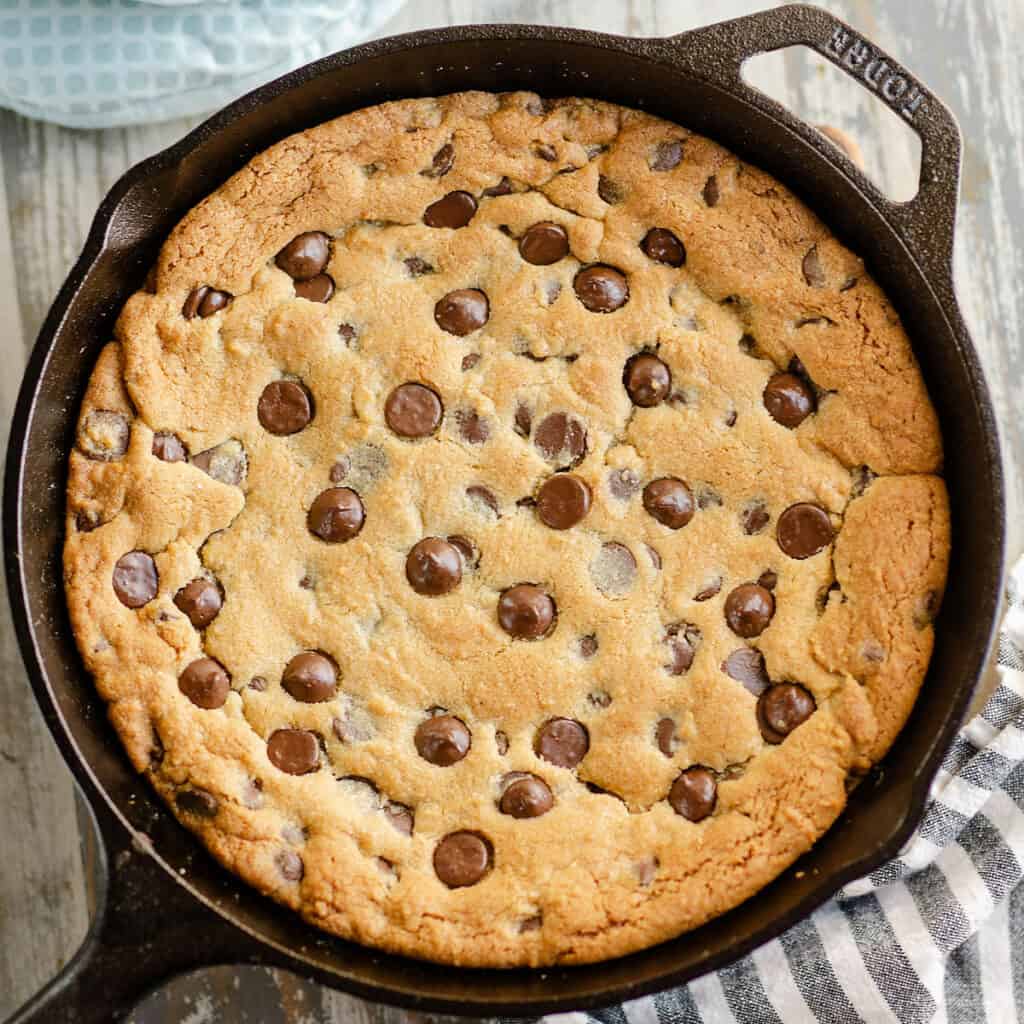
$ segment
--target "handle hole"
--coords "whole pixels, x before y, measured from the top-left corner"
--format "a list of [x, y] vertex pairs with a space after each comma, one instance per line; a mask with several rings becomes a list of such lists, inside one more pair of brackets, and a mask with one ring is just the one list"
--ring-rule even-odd
[[901, 118], [867, 88], [858, 86], [840, 69], [809, 47], [797, 45], [753, 56], [742, 65], [742, 76], [746, 82], [780, 104], [802, 120], [817, 127], [829, 126], [850, 137], [859, 147], [863, 155], [865, 175], [893, 202], [907, 202], [917, 194], [920, 177], [921, 145], [919, 137]]

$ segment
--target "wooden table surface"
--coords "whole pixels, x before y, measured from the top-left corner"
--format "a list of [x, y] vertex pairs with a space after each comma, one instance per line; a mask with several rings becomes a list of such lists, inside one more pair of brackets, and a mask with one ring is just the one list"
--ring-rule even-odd
[[[965, 137], [965, 166], [957, 248], [958, 293], [985, 367], [1001, 420], [1011, 496], [1011, 554], [1020, 551], [1024, 436], [1024, 258], [1017, 228], [1024, 222], [1024, 7], [1016, 0], [935, 0], [927, 5], [894, 0], [832, 0], [825, 4], [918, 73], [957, 112]], [[0, 1019], [7, 1015], [65, 963], [86, 933], [88, 906], [71, 780], [34, 704], [12, 636], [5, 605], [0, 605], [0, 655], [3, 671], [0, 734]], [[0, 377], [4, 440], [21, 368], [47, 309], [80, 248], [100, 198], [126, 168], [182, 136], [194, 120], [97, 132], [73, 131], [0, 112], [0, 353], [8, 368]], [[273, 1024], [404, 1019], [411, 1016], [322, 990], [298, 979], [254, 969], [221, 969], [176, 982], [136, 1011], [137, 1023], [247, 1021]], [[813, 123], [830, 123], [853, 133], [864, 149], [869, 173], [896, 197], [912, 195], [916, 181], [916, 140], [882, 104], [806, 51], [790, 50], [749, 68], [752, 80]], [[451, 0], [412, 3], [384, 29], [384, 35], [442, 24], [492, 21], [561, 24], [633, 35], [666, 35], [771, 5], [765, 0]]]

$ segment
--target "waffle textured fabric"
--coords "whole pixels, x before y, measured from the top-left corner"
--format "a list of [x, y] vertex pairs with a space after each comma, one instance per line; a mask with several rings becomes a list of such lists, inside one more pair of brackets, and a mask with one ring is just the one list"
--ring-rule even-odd
[[402, 5], [403, 0], [218, 0], [202, 3], [179, 0], [0, 0], [0, 104], [28, 116], [79, 128], [99, 128], [156, 121], [199, 114], [216, 109], [269, 80], [309, 62], [362, 41], [384, 24]]

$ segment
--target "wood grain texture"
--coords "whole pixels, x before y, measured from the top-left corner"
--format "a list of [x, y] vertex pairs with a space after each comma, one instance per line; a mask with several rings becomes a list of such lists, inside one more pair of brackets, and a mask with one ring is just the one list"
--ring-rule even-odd
[[[967, 141], [956, 261], [959, 294], [995, 396], [1003, 428], [1011, 502], [1011, 554], [1021, 549], [1020, 509], [1024, 506], [1024, 342], [1018, 325], [1024, 322], [1024, 253], [1013, 237], [1024, 218], [1024, 77], [1020, 40], [1024, 35], [1024, 10], [1016, 0], [935, 0], [922, 19], [920, 6], [896, 0], [834, 0], [826, 5], [915, 71], [947, 101], [959, 118]], [[0, 1019], [52, 975], [74, 950], [85, 931], [88, 905], [70, 781], [25, 684], [5, 606], [0, 609], [0, 661], [5, 686], [0, 711], [0, 826], [5, 837], [0, 858]], [[79, 132], [27, 121], [0, 110], [0, 346], [8, 369], [0, 381], [4, 441], [20, 368], [49, 305], [78, 252], [102, 195], [125, 169], [183, 135], [192, 121], [98, 132]], [[279, 972], [222, 968], [179, 979], [137, 1009], [135, 1024], [258, 1022], [265, 1024], [394, 1024], [421, 1018], [333, 993]], [[665, 35], [769, 6], [760, 0], [560, 0], [445, 0], [411, 4], [383, 30], [385, 35], [444, 24], [492, 21], [561, 24], [633, 35]], [[830, 123], [851, 132], [865, 150], [869, 172], [892, 194], [909, 195], [915, 182], [917, 143], [870, 94], [803, 54], [788, 51], [783, 58], [750, 67], [751, 80], [813, 123]]]

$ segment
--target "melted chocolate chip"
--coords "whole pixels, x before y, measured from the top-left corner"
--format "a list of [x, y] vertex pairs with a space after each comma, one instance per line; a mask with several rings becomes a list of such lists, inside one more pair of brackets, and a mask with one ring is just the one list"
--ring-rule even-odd
[[495, 744], [499, 755], [503, 756], [508, 753], [509, 745], [507, 734], [500, 730], [496, 730], [495, 735]]
[[534, 743], [534, 750], [538, 757], [558, 766], [569, 768], [574, 768], [582, 761], [589, 749], [589, 735], [586, 727], [576, 720], [564, 718], [554, 718], [545, 722], [538, 731]]
[[207, 791], [199, 788], [193, 788], [179, 791], [175, 797], [176, 806], [182, 812], [197, 817], [208, 819], [214, 818], [219, 810], [219, 802], [215, 796]]
[[688, 623], [676, 623], [665, 628], [665, 642], [668, 648], [670, 661], [663, 667], [672, 675], [677, 676], [686, 673], [693, 664], [696, 652], [702, 638], [701, 630], [695, 625]]
[[495, 197], [504, 196], [512, 193], [512, 183], [508, 177], [503, 176], [498, 184], [489, 187], [483, 190], [482, 195], [486, 197]]
[[217, 709], [223, 706], [230, 691], [230, 677], [222, 665], [212, 658], [204, 657], [191, 662], [179, 676], [179, 690], [194, 704], [198, 707], [209, 710]]
[[659, 522], [673, 530], [677, 530], [687, 525], [693, 517], [695, 510], [695, 504], [692, 493], [684, 481], [672, 477], [666, 477], [651, 481], [644, 489], [642, 499], [645, 510]]
[[798, 503], [789, 507], [779, 516], [776, 535], [779, 546], [785, 554], [794, 559], [804, 559], [812, 556], [824, 549], [832, 542], [834, 534], [828, 513], [822, 507], [809, 503]]
[[273, 731], [267, 742], [267, 755], [273, 765], [283, 772], [294, 775], [306, 774], [317, 770], [320, 765], [320, 745], [317, 737], [312, 731], [296, 728], [283, 728]]
[[573, 474], [561, 473], [553, 476], [544, 482], [537, 494], [537, 512], [540, 519], [550, 528], [558, 530], [566, 530], [580, 522], [590, 510], [592, 496], [589, 485], [581, 478]]
[[224, 309], [231, 301], [232, 297], [230, 293], [213, 289], [207, 286], [202, 286], [195, 289], [188, 295], [182, 308], [182, 315], [187, 320], [191, 320], [197, 315], [201, 318], [206, 318]]
[[547, 162], [554, 162], [557, 158], [557, 151], [552, 145], [545, 143], [539, 143], [533, 147], [534, 154], [541, 159]]
[[463, 372], [467, 372], [476, 367], [480, 360], [481, 356], [479, 353], [469, 353], [463, 357], [461, 364], [461, 368]]
[[306, 651], [295, 656], [289, 661], [282, 675], [282, 688], [296, 700], [305, 703], [317, 703], [329, 700], [335, 696], [338, 673], [336, 663], [325, 654], [315, 651]]
[[568, 234], [563, 227], [552, 222], [546, 221], [537, 223], [528, 228], [521, 238], [519, 244], [520, 255], [525, 261], [534, 265], [546, 266], [556, 263], [569, 254]]
[[403, 804], [389, 801], [382, 806], [384, 813], [389, 822], [395, 830], [407, 836], [412, 835], [414, 827], [414, 814], [411, 808]]
[[409, 275], [413, 278], [433, 273], [435, 268], [430, 263], [418, 256], [413, 256], [404, 259], [403, 263]]
[[502, 593], [499, 599], [497, 609], [498, 620], [502, 629], [515, 639], [535, 640], [546, 636], [554, 627], [556, 616], [556, 606], [554, 600], [541, 588], [532, 584], [522, 583], [509, 588]]
[[187, 451], [183, 443], [175, 434], [168, 432], [159, 432], [154, 434], [152, 445], [152, 454], [159, 459], [166, 462], [178, 462], [187, 460]]
[[146, 552], [135, 550], [122, 555], [115, 564], [112, 575], [112, 584], [116, 595], [120, 602], [128, 608], [135, 609], [142, 607], [157, 595], [159, 577], [153, 557]]
[[792, 373], [776, 373], [769, 380], [763, 392], [763, 404], [774, 420], [783, 426], [792, 429], [800, 425], [815, 410], [815, 399], [814, 392], [804, 380]]
[[758, 579], [758, 584], [766, 589], [770, 591], [774, 589], [778, 581], [778, 574], [773, 570], [768, 569], [764, 571]]
[[708, 208], [717, 206], [720, 200], [720, 189], [717, 178], [714, 174], [708, 177], [702, 190], [702, 196]]
[[584, 659], [589, 659], [596, 655], [599, 648], [599, 643], [596, 635], [591, 634], [580, 637], [577, 643], [577, 649], [580, 656]]
[[633, 356], [626, 362], [623, 374], [623, 384], [633, 404], [645, 408], [656, 406], [668, 397], [671, 391], [672, 377], [668, 365], [653, 354], [644, 352]]
[[123, 413], [106, 410], [95, 410], [85, 417], [79, 435], [78, 446], [89, 459], [106, 462], [117, 461], [125, 455], [129, 444], [131, 429], [128, 417]]
[[719, 576], [706, 582], [704, 586], [695, 594], [694, 600], [700, 602], [706, 601], [720, 592], [723, 580]]
[[423, 214], [423, 223], [430, 227], [437, 228], [459, 229], [465, 226], [471, 221], [477, 210], [477, 201], [470, 193], [463, 191], [453, 191], [428, 206]]
[[311, 533], [328, 543], [341, 543], [349, 541], [359, 533], [365, 521], [365, 511], [361, 500], [356, 492], [349, 488], [330, 488], [320, 493], [314, 501], [307, 514], [307, 527]]
[[740, 517], [741, 526], [746, 535], [755, 535], [761, 533], [766, 527], [770, 521], [770, 514], [766, 505], [763, 500], [754, 500], [746, 505], [741, 512]]
[[625, 195], [625, 191], [621, 185], [604, 175], [599, 175], [597, 190], [599, 198], [609, 205], [616, 205], [622, 202]]
[[459, 429], [460, 436], [469, 444], [481, 444], [486, 442], [490, 436], [490, 427], [488, 421], [474, 410], [466, 409], [458, 409], [455, 414]]
[[304, 281], [295, 281], [294, 288], [296, 297], [315, 303], [326, 303], [333, 297], [335, 290], [335, 284], [333, 278], [327, 274], [321, 274]]
[[258, 402], [257, 411], [259, 422], [269, 433], [279, 436], [291, 435], [300, 431], [309, 424], [313, 417], [313, 402], [309, 391], [300, 383], [288, 380], [278, 380], [272, 382], [265, 387]]
[[174, 598], [174, 603], [189, 619], [194, 628], [201, 630], [210, 625], [220, 612], [223, 601], [222, 591], [216, 583], [208, 579], [198, 578], [191, 581], [178, 591]]
[[555, 464], [559, 468], [570, 468], [582, 460], [587, 450], [587, 429], [581, 421], [563, 412], [556, 412], [548, 415], [540, 422], [534, 435], [534, 444], [546, 460]]
[[298, 882], [304, 877], [304, 865], [302, 857], [296, 852], [288, 849], [279, 851], [274, 861], [285, 881]]
[[623, 501], [628, 500], [634, 496], [640, 488], [640, 477], [635, 471], [629, 468], [620, 468], [610, 472], [608, 478], [608, 486], [613, 497]]
[[465, 336], [484, 326], [489, 318], [489, 303], [486, 294], [478, 289], [459, 289], [448, 293], [436, 303], [434, 313], [435, 320], [438, 326], [446, 332], [459, 337]]
[[532, 774], [514, 779], [505, 789], [498, 804], [502, 813], [517, 819], [525, 819], [538, 817], [548, 812], [553, 807], [554, 799], [551, 790], [544, 781]]
[[680, 744], [676, 732], [676, 722], [670, 717], [663, 717], [657, 723], [655, 730], [655, 739], [659, 750], [667, 757], [673, 757]]
[[742, 647], [729, 654], [721, 666], [723, 672], [740, 683], [754, 696], [759, 696], [770, 685], [763, 654], [755, 648]]
[[724, 606], [724, 615], [729, 628], [737, 635], [747, 639], [759, 636], [769, 624], [775, 612], [775, 602], [772, 593], [765, 588], [755, 583], [745, 583], [732, 590], [726, 599]]
[[440, 881], [450, 888], [461, 888], [476, 884], [490, 871], [492, 864], [492, 852], [490, 844], [485, 838], [475, 832], [459, 831], [447, 835], [438, 843], [433, 855], [433, 867]]
[[702, 766], [692, 766], [681, 773], [673, 783], [668, 796], [668, 801], [676, 813], [693, 822], [698, 822], [709, 816], [714, 811], [717, 795], [717, 783], [711, 771]]
[[439, 178], [450, 172], [454, 162], [454, 148], [450, 143], [446, 143], [436, 152], [432, 160], [431, 167], [420, 172], [424, 177]]
[[347, 323], [343, 323], [338, 325], [338, 336], [344, 341], [348, 347], [352, 347], [358, 336], [356, 329], [353, 325]]
[[813, 246], [805, 255], [802, 262], [802, 272], [807, 285], [816, 288], [824, 287], [826, 283], [826, 276], [817, 250], [817, 246]]
[[498, 500], [490, 489], [481, 485], [472, 485], [466, 488], [466, 496], [473, 501], [482, 505], [496, 516], [500, 518]]
[[392, 431], [404, 438], [417, 438], [429, 436], [437, 430], [443, 417], [443, 405], [437, 393], [424, 385], [416, 383], [405, 383], [395, 388], [389, 395], [385, 404], [385, 420]]
[[452, 535], [447, 538], [448, 543], [456, 548], [462, 560], [464, 570], [476, 568], [479, 564], [480, 554], [474, 543], [469, 538], [462, 535]]
[[590, 566], [590, 574], [595, 585], [606, 597], [615, 598], [624, 596], [634, 585], [637, 572], [637, 564], [634, 556], [628, 547], [618, 542], [610, 541], [602, 545]]
[[471, 747], [471, 735], [469, 730], [459, 718], [451, 715], [436, 715], [423, 721], [417, 728], [414, 739], [416, 748], [420, 756], [429, 763], [443, 767], [451, 766], [464, 758]]
[[324, 232], [312, 231], [299, 234], [279, 251], [275, 258], [276, 265], [296, 281], [307, 281], [321, 274], [326, 267], [330, 256], [330, 239]]
[[580, 301], [587, 310], [597, 313], [611, 313], [625, 305], [629, 298], [629, 289], [626, 277], [622, 272], [609, 266], [597, 264], [581, 270], [574, 277], [574, 289]]
[[525, 438], [529, 437], [532, 425], [532, 416], [528, 407], [520, 403], [516, 409], [514, 417], [514, 430], [521, 436]]
[[680, 139], [660, 141], [649, 160], [651, 170], [661, 172], [673, 170], [680, 164], [683, 155], [684, 141]]
[[760, 695], [757, 706], [757, 717], [760, 730], [765, 741], [772, 744], [781, 743], [787, 735], [808, 719], [816, 709], [814, 697], [801, 685], [794, 683], [778, 683], [770, 686]]
[[686, 251], [684, 245], [672, 231], [664, 228], [651, 228], [640, 243], [641, 250], [652, 260], [674, 267], [682, 266], [686, 259]]
[[247, 470], [247, 459], [241, 443], [233, 438], [215, 447], [201, 452], [193, 457], [192, 464], [219, 482], [233, 486], [239, 486], [245, 478]]
[[415, 592], [427, 596], [440, 596], [448, 593], [457, 587], [462, 578], [462, 558], [458, 548], [451, 543], [438, 537], [429, 537], [421, 540], [410, 550], [406, 560], [405, 570], [407, 579]]

